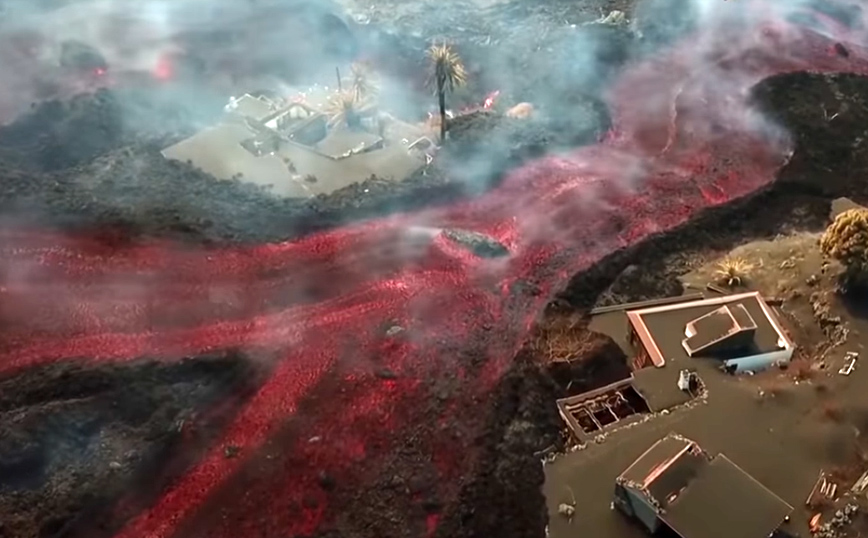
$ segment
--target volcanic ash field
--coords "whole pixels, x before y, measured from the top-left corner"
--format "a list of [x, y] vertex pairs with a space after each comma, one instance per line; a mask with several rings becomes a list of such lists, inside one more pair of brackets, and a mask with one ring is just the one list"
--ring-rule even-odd
[[[547, 522], [539, 454], [563, 443], [555, 401], [567, 390], [530, 343], [554, 310], [581, 318], [604, 291], [612, 302], [667, 296], [688, 257], [792, 229], [814, 231], [825, 222], [830, 199], [845, 195], [864, 202], [868, 81], [868, 15], [847, 3], [666, 1], [503, 2], [385, 3], [372, 10], [349, 1], [316, 10], [267, 1], [246, 6], [151, 0], [139, 19], [112, 3], [11, 3], [0, 29], [7, 69], [0, 109], [8, 122], [0, 131], [0, 423], [0, 536], [159, 538], [283, 536], [420, 537], [544, 537]], [[322, 80], [334, 86], [335, 68], [362, 59], [380, 73], [394, 114], [417, 126], [438, 119], [437, 101], [426, 84], [426, 47], [446, 41], [462, 55], [468, 83], [449, 95], [450, 133], [429, 162], [401, 183], [376, 177], [310, 198], [286, 198], [242, 178], [218, 180], [189, 163], [166, 160], [160, 150], [218, 122], [228, 98], [263, 88], [278, 93]], [[101, 54], [104, 63], [64, 66], [46, 57], [61, 39], [79, 39]], [[313, 30], [295, 56], [274, 51], [287, 50], [289, 25]], [[535, 114], [525, 119], [506, 112], [522, 102], [531, 104]], [[587, 385], [604, 382], [605, 372], [585, 372]], [[588, 343], [588, 360], [606, 346]]]

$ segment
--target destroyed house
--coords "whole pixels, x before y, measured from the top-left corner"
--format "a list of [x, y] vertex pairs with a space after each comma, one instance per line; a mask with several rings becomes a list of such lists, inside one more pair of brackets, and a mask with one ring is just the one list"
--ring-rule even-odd
[[667, 362], [680, 359], [703, 358], [719, 360], [727, 371], [735, 373], [763, 370], [775, 364], [787, 363], [791, 358], [795, 348], [772, 307], [766, 303], [757, 291], [706, 299], [690, 300], [628, 311], [629, 339], [637, 350], [636, 365], [663, 367]]
[[163, 150], [164, 158], [188, 163], [221, 180], [239, 179], [270, 188], [275, 195], [297, 198], [308, 198], [329, 193], [372, 178], [398, 182], [406, 179], [431, 161], [435, 145], [425, 134], [424, 130], [385, 115], [366, 117], [353, 127], [329, 117], [323, 110], [322, 99], [309, 98], [306, 102], [285, 102], [246, 94], [230, 101], [223, 121]]
[[684, 538], [766, 538], [776, 531], [789, 516], [794, 509], [722, 454], [711, 457], [695, 442], [675, 434], [670, 434], [653, 445], [616, 479], [614, 506], [627, 516], [636, 519], [651, 535], [663, 531]]

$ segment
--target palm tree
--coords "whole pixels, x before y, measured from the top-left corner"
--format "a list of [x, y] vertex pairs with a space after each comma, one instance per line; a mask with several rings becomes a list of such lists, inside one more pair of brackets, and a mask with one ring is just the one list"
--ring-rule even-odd
[[330, 97], [328, 107], [326, 111], [329, 117], [329, 126], [334, 126], [340, 123], [344, 123], [348, 128], [353, 129], [360, 127], [362, 116], [371, 111], [371, 105], [369, 101], [364, 99], [358, 99], [353, 91], [349, 90], [337, 91]]
[[379, 81], [371, 68], [367, 63], [356, 62], [351, 65], [351, 89], [357, 100], [361, 101], [369, 99], [374, 99], [378, 96], [380, 88]]
[[452, 92], [456, 86], [460, 86], [466, 83], [467, 76], [464, 65], [459, 55], [454, 51], [450, 45], [444, 43], [440, 45], [434, 44], [428, 49], [428, 55], [431, 66], [431, 76], [428, 83], [434, 86], [438, 100], [441, 124], [440, 129], [440, 137], [441, 141], [445, 140], [446, 130], [446, 104], [445, 100], [447, 91]]

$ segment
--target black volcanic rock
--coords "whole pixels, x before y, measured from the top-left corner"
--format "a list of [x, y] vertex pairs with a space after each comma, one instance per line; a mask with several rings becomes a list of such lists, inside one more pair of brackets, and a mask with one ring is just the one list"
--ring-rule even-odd
[[478, 256], [484, 258], [495, 258], [505, 256], [509, 254], [509, 250], [502, 244], [495, 239], [487, 235], [477, 232], [459, 229], [447, 229], [443, 231], [444, 237], [466, 248]]

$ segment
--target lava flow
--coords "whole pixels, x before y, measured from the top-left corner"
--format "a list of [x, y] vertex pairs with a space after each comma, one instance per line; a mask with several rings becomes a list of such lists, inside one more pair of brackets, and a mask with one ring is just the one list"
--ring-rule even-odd
[[[857, 43], [863, 36], [838, 34], [833, 41], [813, 31], [768, 19], [760, 23], [707, 29], [646, 62], [629, 67], [611, 91], [614, 128], [603, 144], [529, 163], [484, 196], [449, 207], [347, 227], [289, 243], [230, 250], [201, 250], [161, 243], [111, 249], [91, 240], [17, 231], [0, 236], [0, 273], [4, 277], [0, 371], [7, 372], [47, 362], [84, 357], [94, 361], [120, 361], [146, 356], [168, 360], [218, 349], [242, 347], [261, 359], [271, 376], [228, 427], [219, 443], [149, 509], [132, 520], [117, 538], [288, 536], [310, 533], [343, 516], [321, 483], [324, 472], [342, 487], [362, 489], [390, 467], [386, 455], [423, 420], [462, 433], [424, 440], [438, 476], [438, 498], [454, 501], [462, 477], [474, 466], [475, 438], [487, 394], [507, 368], [535, 313], [566, 278], [613, 251], [680, 224], [704, 208], [744, 196], [769, 183], [791, 152], [787, 138], [747, 106], [750, 87], [771, 74], [798, 70], [868, 72], [868, 52]], [[511, 249], [509, 260], [477, 258], [435, 234], [445, 227], [485, 232]], [[225, 458], [224, 446], [238, 446], [242, 457]], [[436, 515], [430, 515], [419, 536], [436, 528]], [[434, 395], [445, 386], [451, 391], [446, 405]], [[849, 55], [835, 54], [835, 41], [845, 43]], [[400, 339], [386, 335], [389, 327], [401, 327]], [[732, 9], [746, 10], [748, 3], [729, 3]], [[476, 354], [475, 360], [460, 360], [462, 353]]]

